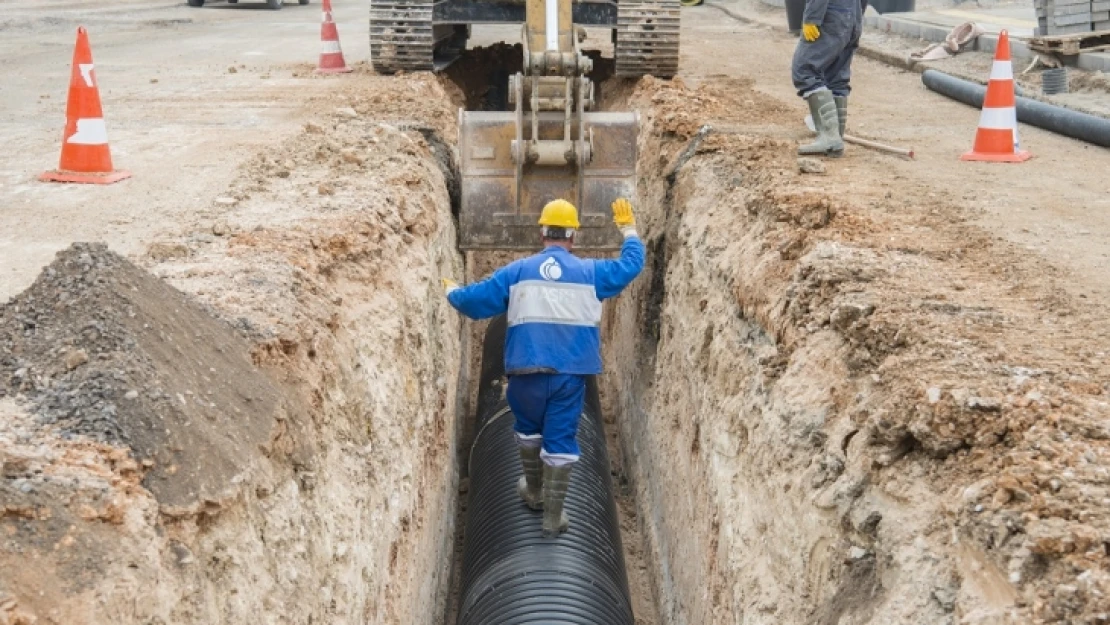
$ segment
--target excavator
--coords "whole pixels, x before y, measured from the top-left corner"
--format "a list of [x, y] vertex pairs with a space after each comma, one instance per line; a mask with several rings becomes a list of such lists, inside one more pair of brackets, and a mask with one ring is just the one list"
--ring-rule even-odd
[[639, 118], [636, 112], [595, 111], [595, 87], [590, 78], [594, 61], [580, 50], [579, 26], [608, 27], [612, 33], [616, 76], [670, 78], [678, 71], [680, 0], [371, 0], [370, 35], [372, 65], [381, 73], [404, 71], [442, 71], [462, 54], [473, 24], [522, 24], [522, 71], [509, 77], [507, 99], [512, 111], [460, 111], [458, 148], [461, 179], [459, 246], [463, 251], [530, 250], [536, 247], [536, 223], [544, 203], [562, 197], [578, 206], [581, 225], [576, 236], [575, 249], [604, 252], [619, 249], [621, 238], [610, 222], [610, 202], [621, 197], [635, 199]]

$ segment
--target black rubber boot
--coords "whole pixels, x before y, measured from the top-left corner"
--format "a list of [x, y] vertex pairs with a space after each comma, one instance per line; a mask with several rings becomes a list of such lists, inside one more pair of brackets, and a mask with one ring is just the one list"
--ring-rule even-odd
[[545, 465], [543, 469], [543, 505], [544, 509], [543, 522], [543, 536], [549, 538], [553, 538], [566, 531], [569, 526], [569, 519], [564, 509], [564, 502], [569, 486], [572, 466], [553, 467]]
[[543, 479], [543, 465], [541, 460], [539, 447], [520, 447], [519, 451], [524, 473], [518, 482], [517, 489], [518, 494], [527, 506], [535, 511], [543, 508], [543, 493], [542, 489]]
[[814, 142], [800, 146], [798, 150], [798, 155], [823, 155], [837, 157], [843, 154], [843, 142], [839, 133], [839, 122], [836, 104], [831, 91], [821, 90], [812, 93], [806, 98], [810, 108], [812, 117], [818, 136]]

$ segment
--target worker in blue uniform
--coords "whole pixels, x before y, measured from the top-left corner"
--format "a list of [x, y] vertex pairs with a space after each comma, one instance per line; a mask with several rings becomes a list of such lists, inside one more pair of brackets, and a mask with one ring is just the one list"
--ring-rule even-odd
[[551, 538], [565, 531], [570, 523], [563, 507], [571, 472], [581, 453], [575, 436], [584, 404], [587, 376], [601, 373], [600, 328], [603, 300], [617, 296], [642, 270], [646, 251], [636, 231], [632, 207], [626, 199], [617, 199], [612, 205], [614, 222], [624, 237], [619, 259], [581, 259], [571, 253], [579, 223], [576, 207], [564, 200], [555, 200], [545, 205], [539, 221], [543, 251], [504, 266], [484, 280], [462, 287], [450, 280], [443, 280], [448, 300], [461, 314], [473, 319], [483, 319], [506, 313], [505, 371], [508, 378], [506, 396], [516, 421], [514, 426], [524, 472], [516, 490], [531, 509], [543, 509], [543, 535]]

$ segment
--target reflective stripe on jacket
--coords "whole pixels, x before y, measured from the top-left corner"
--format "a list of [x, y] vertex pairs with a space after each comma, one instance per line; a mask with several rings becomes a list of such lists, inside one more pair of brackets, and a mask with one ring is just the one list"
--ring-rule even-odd
[[587, 375], [601, 372], [600, 340], [601, 302], [620, 293], [642, 270], [644, 262], [644, 246], [637, 236], [630, 236], [623, 243], [620, 258], [601, 260], [579, 258], [559, 246], [552, 246], [533, 256], [516, 261], [496, 271], [489, 278], [450, 292], [447, 299], [459, 312], [473, 319], [483, 319], [507, 312], [508, 326], [505, 351], [505, 369], [508, 374], [546, 371], [556, 373]]

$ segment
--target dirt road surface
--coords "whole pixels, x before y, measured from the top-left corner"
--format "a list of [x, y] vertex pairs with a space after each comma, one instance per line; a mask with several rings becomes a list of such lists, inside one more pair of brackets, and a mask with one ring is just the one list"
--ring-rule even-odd
[[[74, 241], [101, 240], [122, 253], [133, 254], [210, 206], [243, 159], [261, 149], [275, 146], [304, 120], [306, 99], [325, 93], [339, 83], [312, 75], [319, 52], [320, 4], [301, 6], [293, 2], [280, 11], [265, 10], [261, 4], [216, 2], [198, 10], [180, 2], [90, 2], [17, 0], [4, 3], [0, 24], [0, 52], [7, 61], [0, 74], [3, 109], [0, 132], [6, 147], [0, 159], [0, 199], [4, 207], [0, 220], [0, 297], [7, 298], [26, 287], [57, 251]], [[81, 24], [88, 28], [115, 167], [135, 173], [127, 185], [107, 187], [40, 185], [34, 176], [57, 166], [76, 28]], [[338, 0], [333, 7], [349, 60], [367, 58], [364, 16], [362, 4]]]
[[[1060, 268], [1061, 286], [1077, 294], [1110, 298], [1110, 286], [1104, 278], [1110, 259], [1110, 202], [1104, 172], [1110, 164], [1110, 151], [1027, 126], [1021, 128], [1022, 145], [1037, 158], [1017, 168], [959, 162], [958, 156], [970, 149], [980, 112], [927, 90], [916, 73], [898, 70], [868, 58], [857, 59], [853, 67], [850, 129], [862, 137], [916, 149], [913, 163], [856, 149], [852, 159], [833, 165], [829, 174], [853, 193], [900, 189], [957, 204], [973, 222]], [[683, 73], [692, 83], [711, 82], [717, 74], [752, 78], [756, 89], [794, 106], [800, 121], [807, 114], [788, 79], [790, 61], [796, 40], [784, 31], [781, 12], [771, 12], [757, 3], [722, 3], [757, 23], [740, 23], [711, 5], [684, 13]], [[805, 134], [800, 123], [772, 130], [801, 138]], [[976, 52], [985, 79], [990, 56]], [[865, 42], [882, 40], [882, 35], [867, 33]], [[944, 71], [944, 63], [934, 65]]]
[[[290, 3], [281, 11], [215, 2], [199, 10], [174, 1], [11, 0], [0, 2], [0, 142], [0, 412], [0, 623], [441, 623], [450, 611], [450, 568], [477, 345], [437, 289], [439, 276], [478, 277], [501, 258], [462, 258], [454, 238], [456, 108], [482, 92], [481, 77], [378, 76], [369, 67], [365, 2], [334, 1], [350, 76], [316, 77], [320, 6]], [[809, 137], [788, 76], [794, 46], [781, 13], [746, 0], [683, 9], [682, 67], [676, 80], [609, 81], [601, 85], [602, 107], [641, 112], [639, 220], [650, 258], [643, 277], [606, 309], [603, 402], [610, 417], [630, 580], [639, 623], [947, 623], [1103, 622], [1110, 607], [1110, 362], [1110, 284], [1110, 201], [1105, 194], [1110, 152], [1023, 126], [1022, 143], [1036, 158], [1021, 165], [963, 164], [980, 112], [924, 90], [917, 75], [862, 57], [855, 62], [849, 128], [860, 136], [915, 149], [913, 162], [856, 147], [818, 173], [800, 173], [793, 146]], [[107, 187], [39, 183], [34, 177], [57, 164], [75, 28], [88, 27], [115, 164], [135, 177]], [[475, 27], [472, 46], [515, 40], [516, 27]], [[901, 52], [918, 43], [867, 34], [865, 44]], [[965, 72], [989, 67], [990, 57], [973, 53], [953, 61]], [[586, 47], [612, 48], [596, 32]], [[1087, 102], [1110, 97], [1092, 87]]]

